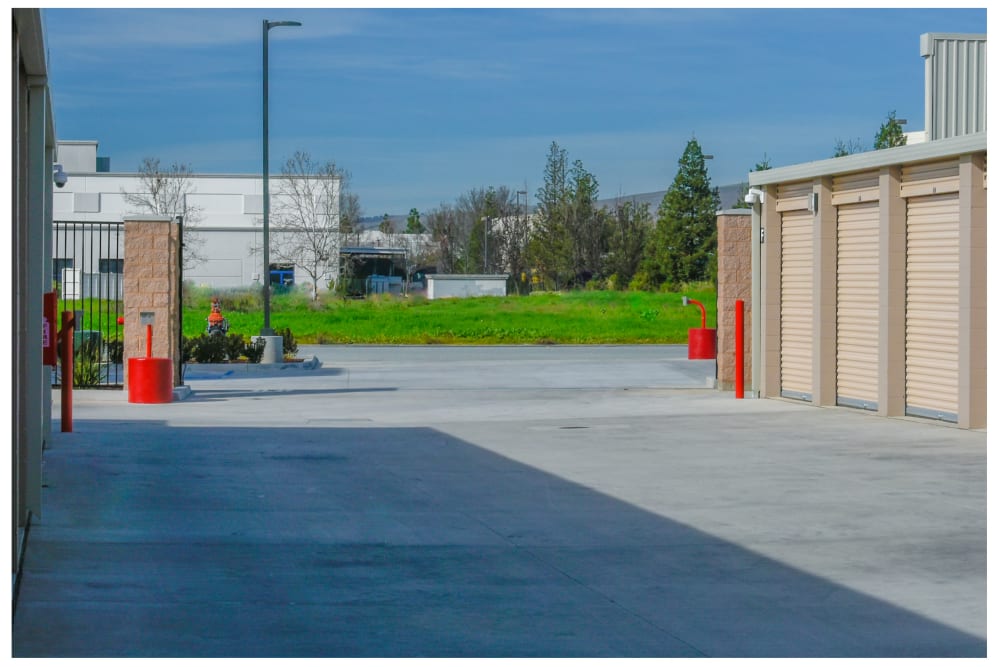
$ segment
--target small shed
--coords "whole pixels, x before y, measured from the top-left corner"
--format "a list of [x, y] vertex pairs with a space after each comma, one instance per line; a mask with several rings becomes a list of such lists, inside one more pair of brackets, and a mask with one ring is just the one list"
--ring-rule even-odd
[[427, 274], [427, 299], [463, 297], [494, 296], [502, 297], [507, 295], [508, 274], [487, 275], [483, 274], [470, 274], [466, 275], [454, 274]]

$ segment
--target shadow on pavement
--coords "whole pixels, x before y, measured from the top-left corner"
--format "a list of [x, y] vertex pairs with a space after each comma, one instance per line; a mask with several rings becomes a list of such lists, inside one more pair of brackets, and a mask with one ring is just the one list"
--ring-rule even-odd
[[344, 368], [332, 367], [303, 368], [295, 365], [285, 364], [262, 365], [258, 364], [236, 363], [238, 364], [186, 364], [183, 369], [182, 376], [184, 382], [192, 380], [243, 379], [254, 377], [294, 377], [298, 376], [305, 377], [339, 376], [347, 372]]
[[677, 522], [427, 428], [178, 428], [155, 422], [78, 421], [75, 434], [55, 438], [45, 457], [44, 517], [31, 530], [13, 631], [14, 656], [662, 656], [985, 656], [987, 642], [866, 594], [794, 568]]

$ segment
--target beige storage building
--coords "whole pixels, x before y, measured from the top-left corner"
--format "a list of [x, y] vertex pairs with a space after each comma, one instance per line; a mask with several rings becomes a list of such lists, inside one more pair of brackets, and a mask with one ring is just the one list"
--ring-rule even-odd
[[912, 415], [954, 422], [969, 429], [986, 426], [986, 192], [985, 35], [922, 35], [921, 50], [927, 61], [928, 97], [947, 90], [949, 105], [929, 100], [926, 142], [752, 173], [753, 295], [762, 315], [753, 317], [752, 389], [755, 395], [804, 400], [818, 406], [840, 405], [872, 410], [886, 416]]

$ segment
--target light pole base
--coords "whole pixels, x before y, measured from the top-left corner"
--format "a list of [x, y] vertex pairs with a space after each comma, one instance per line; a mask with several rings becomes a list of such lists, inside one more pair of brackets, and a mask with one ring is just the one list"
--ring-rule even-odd
[[252, 338], [253, 342], [263, 339], [266, 342], [260, 364], [271, 364], [283, 362], [283, 338], [280, 336], [262, 336]]

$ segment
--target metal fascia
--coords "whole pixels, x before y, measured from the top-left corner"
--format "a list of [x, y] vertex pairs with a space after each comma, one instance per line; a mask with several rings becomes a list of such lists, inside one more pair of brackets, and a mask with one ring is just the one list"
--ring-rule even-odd
[[879, 168], [885, 166], [923, 161], [976, 152], [986, 151], [987, 147], [986, 132], [973, 134], [881, 150], [874, 150], [862, 153], [749, 173], [749, 185], [754, 186], [789, 182]]

